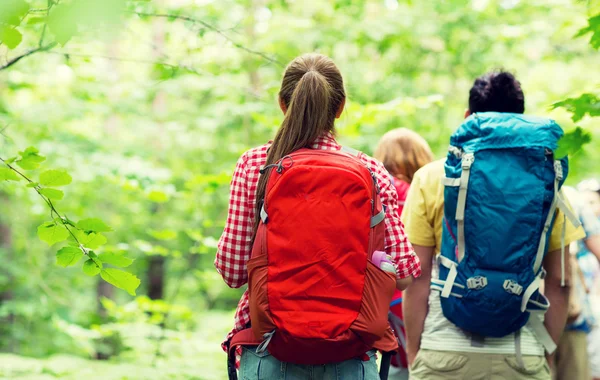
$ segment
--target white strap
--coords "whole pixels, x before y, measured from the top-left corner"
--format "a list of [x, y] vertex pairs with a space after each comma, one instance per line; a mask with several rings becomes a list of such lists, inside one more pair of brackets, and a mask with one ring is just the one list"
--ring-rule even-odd
[[347, 153], [353, 156], [358, 157], [359, 157], [360, 153], [361, 152], [353, 148], [345, 146], [342, 146], [340, 150], [345, 153]]
[[449, 269], [453, 266], [457, 266], [457, 263], [453, 261], [442, 255], [438, 255], [438, 259], [439, 263], [440, 264]]
[[521, 312], [525, 312], [527, 308], [527, 305], [530, 300], [530, 299], [535, 292], [539, 289], [541, 282], [542, 277], [543, 275], [543, 271], [540, 271], [540, 273], [534, 280], [526, 289], [524, 294], [523, 295], [521, 307]]
[[545, 222], [538, 247], [536, 258], [534, 262], [533, 268], [533, 272], [537, 273], [540, 269], [545, 252], [547, 236], [549, 230], [551, 226], [553, 217], [556, 211], [558, 199], [558, 191], [559, 177], [555, 177], [554, 186], [554, 194], [552, 202]]
[[[433, 279], [432, 278], [431, 283], [435, 285], [440, 285], [438, 286], [442, 287], [445, 285], [446, 281], [438, 279]], [[465, 289], [465, 286], [455, 282], [453, 285], [454, 286], [463, 289]]]
[[521, 369], [525, 369], [525, 367], [522, 356], [521, 341], [521, 331], [517, 330], [514, 335], [515, 341], [515, 352], [517, 364]]
[[574, 213], [567, 205], [561, 193], [557, 194], [557, 207], [563, 214], [563, 223], [561, 237], [561, 287], [565, 287], [565, 249], [566, 227], [566, 223], [567, 217], [570, 222], [575, 228], [579, 228], [581, 225], [579, 218]]
[[563, 223], [561, 235], [561, 287], [565, 287], [566, 286], [565, 281], [565, 246], [566, 224], [566, 219], [567, 219], [565, 214], [563, 214]]
[[260, 217], [262, 221], [264, 225], [265, 224], [266, 224], [268, 219], [268, 215], [266, 211], [263, 202], [262, 208], [261, 206]]
[[454, 178], [444, 177], [442, 182], [444, 186], [455, 187], [459, 187], [460, 185], [460, 178]]
[[[440, 291], [440, 293], [443, 289], [443, 287], [435, 284], [431, 284], [430, 289], [436, 291]], [[462, 295], [455, 293], [451, 292], [450, 295], [454, 297], [460, 298], [464, 297]]]
[[581, 222], [575, 213], [569, 208], [564, 199], [561, 193], [559, 193], [558, 196], [557, 204], [557, 208], [561, 210], [561, 211], [569, 220], [574, 227], [577, 228], [581, 226]]
[[463, 154], [462, 150], [460, 148], [450, 145], [448, 148], [448, 152], [454, 155], [458, 158], [461, 158]]
[[532, 332], [540, 343], [544, 346], [545, 349], [548, 354], [552, 354], [556, 349], [556, 344], [551, 337], [543, 323], [540, 317], [545, 311], [543, 312], [530, 312], [530, 316], [528, 321], [527, 326]]
[[450, 270], [442, 290], [441, 297], [447, 298], [449, 297], [456, 278], [457, 274], [456, 266], [451, 266]]
[[464, 220], [467, 194], [471, 167], [474, 161], [474, 153], [464, 153], [462, 159], [462, 171], [460, 181], [456, 211], [457, 229], [458, 262], [461, 261], [465, 254]]
[[273, 331], [263, 334], [263, 341], [258, 345], [256, 349], [256, 353], [259, 354], [265, 351], [275, 333], [275, 329]]

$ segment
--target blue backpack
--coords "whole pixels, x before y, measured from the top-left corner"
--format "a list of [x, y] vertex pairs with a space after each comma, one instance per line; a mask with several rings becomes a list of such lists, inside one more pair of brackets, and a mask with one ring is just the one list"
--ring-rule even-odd
[[474, 114], [467, 118], [452, 136], [445, 166], [444, 191], [444, 215], [439, 279], [433, 279], [431, 288], [441, 292], [441, 304], [445, 317], [460, 328], [480, 337], [501, 337], [518, 332], [527, 324], [548, 352], [553, 352], [556, 347], [546, 330], [540, 317], [549, 308], [549, 301], [538, 291], [545, 274], [542, 266], [557, 208], [577, 226], [579, 220], [570, 211], [559, 192], [568, 172], [567, 158], [556, 160], [553, 153], [564, 132], [553, 120], [516, 114], [489, 112]]

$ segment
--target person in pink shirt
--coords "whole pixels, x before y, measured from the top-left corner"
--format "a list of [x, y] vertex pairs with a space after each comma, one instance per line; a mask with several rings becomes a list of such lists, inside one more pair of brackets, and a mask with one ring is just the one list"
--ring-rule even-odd
[[[414, 173], [423, 166], [433, 161], [433, 154], [426, 140], [416, 132], [406, 128], [399, 128], [390, 131], [383, 135], [378, 144], [374, 153], [374, 157], [381, 162], [391, 175], [393, 184], [398, 194], [398, 204], [397, 213], [401, 215], [407, 195]], [[402, 310], [402, 292], [397, 289], [390, 307], [390, 322], [399, 339], [402, 344], [399, 353], [392, 360], [392, 366], [389, 379], [408, 379], [408, 368], [406, 356], [404, 349], [404, 334]]]

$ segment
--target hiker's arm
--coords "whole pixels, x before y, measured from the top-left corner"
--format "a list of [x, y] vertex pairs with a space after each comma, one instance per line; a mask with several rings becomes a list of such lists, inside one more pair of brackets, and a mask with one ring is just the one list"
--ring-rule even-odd
[[428, 301], [430, 290], [432, 263], [434, 252], [434, 247], [426, 247], [415, 245], [413, 247], [421, 263], [422, 273], [420, 277], [415, 279], [411, 285], [403, 294], [403, 313], [406, 332], [407, 350], [407, 357], [410, 365], [416, 356], [419, 349], [426, 316], [428, 312]]
[[600, 219], [598, 219], [592, 209], [588, 207], [583, 206], [581, 208], [579, 217], [586, 235], [584, 242], [587, 249], [600, 261]]
[[392, 258], [392, 262], [397, 271], [397, 281], [396, 286], [399, 290], [403, 290], [412, 282], [412, 278], [420, 276], [421, 272], [421, 267], [418, 259], [408, 239], [398, 213], [398, 196], [395, 188], [392, 184], [389, 174], [380, 162], [376, 167], [376, 175], [380, 189], [380, 199], [385, 208], [385, 252]]
[[229, 287], [238, 288], [246, 284], [248, 280], [247, 269], [247, 263], [250, 258], [251, 252], [251, 241], [253, 229], [254, 208], [248, 202], [248, 191], [246, 171], [246, 160], [244, 154], [238, 161], [232, 178], [231, 185], [228, 214], [224, 231], [218, 243], [216, 257], [214, 263], [217, 270]]
[[403, 278], [397, 278], [396, 283], [396, 288], [401, 291], [403, 291], [409, 287], [413, 281], [413, 276], [409, 276], [411, 277]]
[[597, 259], [600, 260], [600, 235], [594, 235], [585, 240], [585, 244], [589, 251], [594, 254]]
[[561, 286], [562, 271], [561, 268], [561, 251], [560, 249], [549, 252], [544, 260], [544, 267], [547, 272], [545, 279], [545, 284], [544, 292], [550, 303], [550, 307], [546, 313], [544, 323], [550, 335], [557, 345], [565, 327], [567, 319], [570, 288], [572, 282], [569, 255], [569, 246], [565, 246], [564, 273], [565, 286]]

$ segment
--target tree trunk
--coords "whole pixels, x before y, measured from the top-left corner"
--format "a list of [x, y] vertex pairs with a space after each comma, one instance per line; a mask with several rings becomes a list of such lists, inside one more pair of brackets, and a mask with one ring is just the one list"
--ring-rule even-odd
[[162, 256], [152, 256], [149, 258], [147, 279], [148, 289], [148, 297], [153, 300], [163, 299], [164, 295], [165, 281], [165, 258]]

